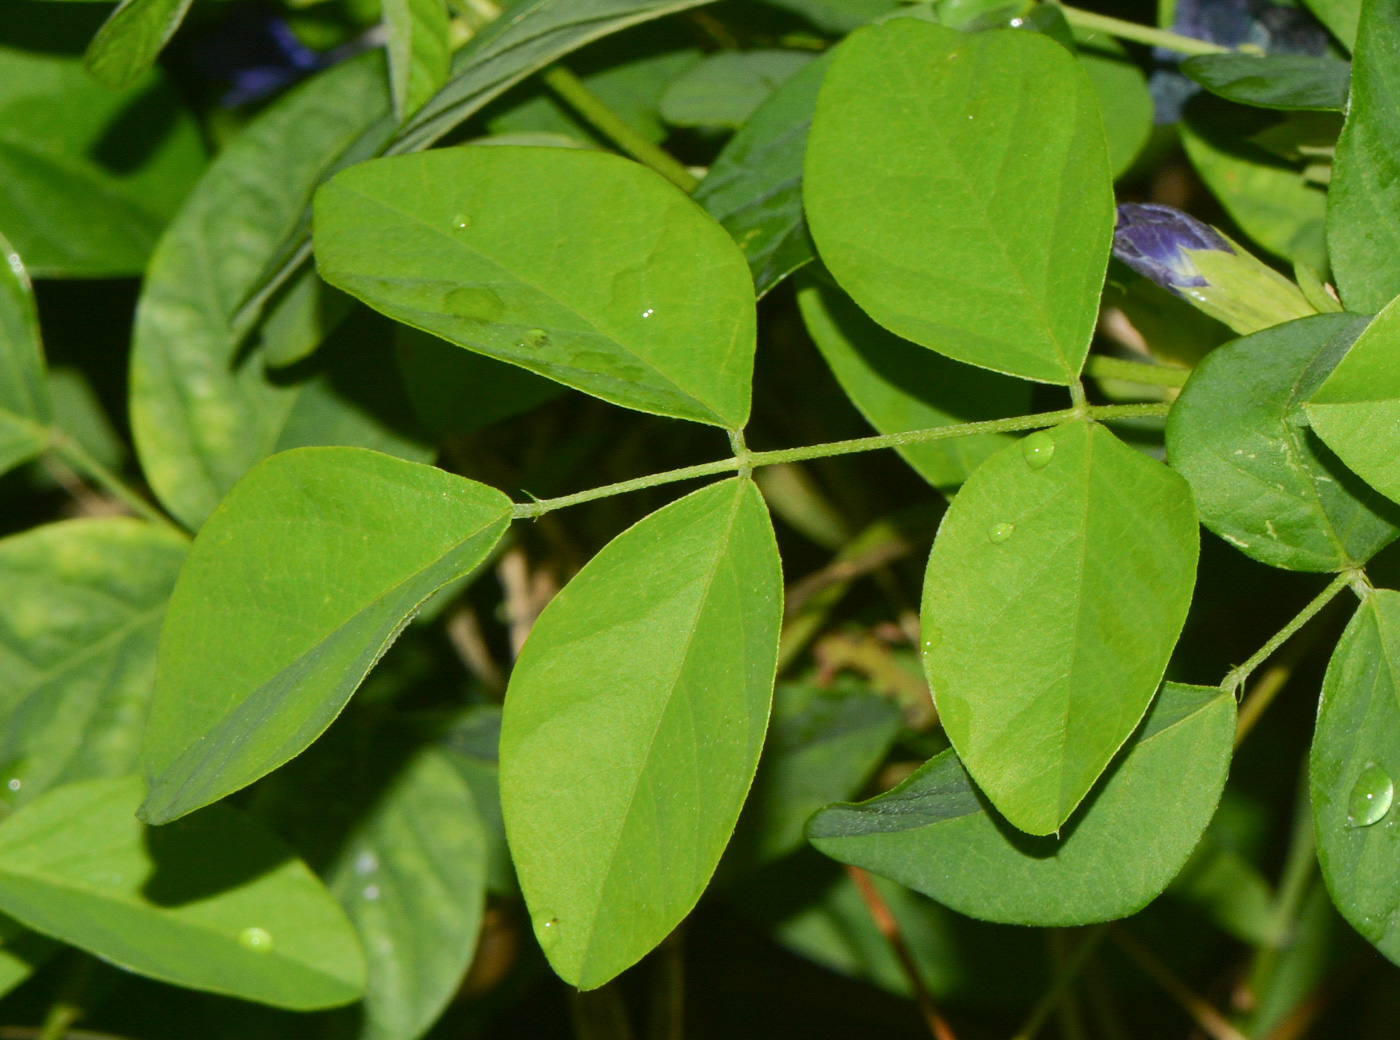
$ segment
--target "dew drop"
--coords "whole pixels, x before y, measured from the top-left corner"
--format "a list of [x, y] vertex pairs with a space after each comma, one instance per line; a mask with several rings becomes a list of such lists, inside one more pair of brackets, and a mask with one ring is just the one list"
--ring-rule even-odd
[[1000, 544], [1006, 542], [1011, 536], [1014, 530], [1015, 525], [1008, 522], [999, 522], [991, 526], [988, 530], [988, 538], [994, 544]]
[[646, 307], [641, 313], [641, 317], [644, 319], [650, 318], [655, 313], [655, 309], [652, 307]]
[[489, 289], [474, 287], [464, 287], [448, 291], [443, 298], [443, 308], [455, 316], [475, 321], [492, 322], [501, 317], [504, 311], [504, 304], [499, 295]]
[[452, 218], [452, 227], [459, 231], [465, 230], [471, 226], [471, 220], [469, 216], [465, 214], [458, 214]]
[[356, 872], [362, 875], [372, 873], [378, 868], [379, 864], [377, 857], [373, 851], [368, 849], [364, 849], [356, 856], [355, 863], [355, 868]]
[[1386, 816], [1391, 806], [1394, 792], [1394, 786], [1391, 778], [1381, 766], [1371, 761], [1362, 769], [1351, 791], [1348, 807], [1348, 825], [1355, 827], [1366, 827], [1376, 823]]
[[12, 792], [16, 792], [20, 790], [22, 786], [22, 780], [17, 777], [12, 777], [7, 782], [6, 787]]
[[923, 633], [924, 639], [924, 649], [931, 650], [940, 646], [943, 640], [943, 634], [939, 628], [932, 626], [926, 626]]
[[541, 948], [547, 952], [553, 948], [558, 942], [560, 925], [557, 917], [550, 911], [544, 911], [534, 917], [533, 922], [535, 934]]
[[1037, 470], [1044, 468], [1050, 463], [1055, 450], [1055, 441], [1049, 434], [1042, 431], [1031, 434], [1023, 439], [1021, 443], [1023, 456], [1030, 467]]
[[376, 901], [380, 896], [381, 892], [379, 886], [374, 884], [370, 884], [365, 887], [362, 893], [364, 898], [368, 901]]
[[548, 345], [549, 341], [549, 335], [545, 330], [536, 328], [526, 331], [523, 335], [520, 346], [526, 348], [535, 349], [539, 349]]
[[246, 948], [261, 953], [270, 953], [273, 948], [273, 939], [269, 932], [262, 928], [254, 926], [244, 929], [238, 936], [239, 944]]

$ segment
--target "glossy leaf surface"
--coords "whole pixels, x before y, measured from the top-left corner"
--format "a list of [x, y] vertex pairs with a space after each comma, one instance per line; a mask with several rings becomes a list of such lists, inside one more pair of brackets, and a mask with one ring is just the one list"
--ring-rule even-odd
[[446, 0], [384, 0], [383, 5], [392, 98], [396, 115], [401, 121], [411, 115], [445, 83], [450, 68], [451, 48], [449, 17]]
[[46, 428], [52, 420], [52, 404], [49, 393], [37, 314], [32, 287], [21, 259], [10, 244], [0, 235], [0, 475], [40, 453], [49, 443]]
[[[206, 159], [197, 123], [162, 75], [155, 71], [125, 90], [112, 91], [90, 78], [79, 57], [0, 46], [0, 228], [35, 277], [107, 277], [140, 274], [160, 233], [198, 177]], [[0, 11], [0, 39], [22, 33], [30, 5], [5, 5], [14, 11]]]
[[1347, 121], [1337, 144], [1328, 196], [1327, 239], [1332, 269], [1343, 303], [1352, 311], [1374, 313], [1400, 293], [1400, 107], [1396, 100], [1400, 95], [1400, 0], [1365, 0], [1361, 8]]
[[1121, 443], [1102, 425], [1075, 422], [1027, 437], [988, 459], [963, 487], [942, 522], [926, 571], [922, 616], [924, 664], [945, 731], [969, 772], [1002, 814], [1017, 828], [1039, 835], [1058, 831], [1139, 723], [1158, 685], [1184, 621], [1194, 585], [1200, 531], [1189, 488], [1181, 477]]
[[1238, 103], [1270, 109], [1290, 110], [1345, 111], [1350, 83], [1350, 64], [1331, 57], [1282, 54], [1262, 56], [1239, 53], [1201, 55], [1187, 59], [1180, 65], [1184, 73], [1212, 93]]
[[[728, 235], [687, 197], [657, 174], [635, 163], [601, 152], [557, 148], [465, 147], [380, 160], [344, 170], [316, 194], [315, 240], [318, 268], [329, 282], [402, 322], [626, 407], [739, 429], [747, 422], [755, 335], [754, 291], [746, 262]], [[576, 262], [579, 248], [590, 252], [587, 265]]]
[[[1020, 414], [1030, 409], [1030, 387], [1025, 383], [963, 365], [903, 340], [877, 325], [840, 290], [815, 276], [802, 279], [798, 299], [805, 326], [845, 393], [878, 432], [893, 433]], [[922, 477], [941, 490], [959, 486], [983, 460], [1012, 440], [1006, 435], [988, 434], [901, 446], [897, 450]]]
[[242, 479], [199, 533], [175, 589], [160, 645], [160, 662], [142, 760], [151, 790], [141, 813], [151, 823], [166, 823], [246, 785], [298, 754], [326, 728], [423, 601], [444, 584], [471, 571], [492, 549], [509, 523], [511, 504], [502, 493], [437, 469], [354, 448], [309, 448], [275, 455]]
[[1400, 501], [1400, 297], [1384, 309], [1363, 332], [1307, 403], [1306, 410], [1314, 431], [1363, 480], [1393, 500]]
[[152, 67], [161, 50], [180, 24], [193, 0], [122, 0], [92, 40], [84, 59], [89, 74], [105, 87], [116, 89], [128, 86], [137, 80]]
[[806, 833], [817, 849], [834, 858], [896, 880], [964, 914], [991, 921], [1038, 926], [1081, 925], [1131, 915], [1155, 898], [1181, 869], [1213, 815], [1229, 768], [1236, 718], [1234, 698], [1219, 689], [1167, 684], [1097, 787], [1056, 835], [1033, 838], [1014, 830], [981, 795], [951, 749], [936, 756], [896, 788], [863, 803], [831, 806], [814, 816]]
[[1332, 899], [1346, 920], [1390, 959], [1400, 964], [1400, 834], [1394, 826], [1400, 807], [1393, 804], [1394, 783], [1400, 776], [1400, 643], [1400, 592], [1377, 589], [1366, 596], [1336, 647], [1326, 673], [1310, 759], [1310, 783], [1319, 862]]
[[1067, 384], [1077, 377], [1087, 351], [1108, 256], [1113, 220], [1111, 181], [1103, 129], [1092, 82], [1067, 50], [1047, 37], [1023, 31], [968, 35], [908, 17], [859, 30], [843, 42], [826, 75], [811, 130], [805, 170], [806, 210], [821, 257], [840, 285], [881, 325], [905, 338], [965, 362], [1044, 382]]
[[359, 943], [343, 912], [318, 879], [278, 839], [247, 817], [226, 806], [216, 806], [177, 827], [154, 829], [143, 826], [134, 815], [143, 793], [139, 777], [85, 781], [56, 789], [0, 823], [0, 909], [29, 927], [83, 949], [128, 970], [179, 985], [295, 1009], [335, 1006], [359, 999], [365, 988], [365, 966]]
[[[255, 320], [237, 317], [243, 298], [301, 214], [324, 171], [363, 128], [366, 110], [388, 112], [383, 63], [375, 57], [343, 64], [309, 81], [272, 105], [224, 148], [160, 243], [144, 281], [135, 324], [131, 366], [130, 406], [135, 443], [145, 476], [165, 507], [188, 527], [197, 527], [248, 469], [274, 451], [309, 443], [345, 443], [429, 457], [386, 433], [369, 412], [337, 395], [328, 377], [308, 381], [303, 373], [269, 379], [253, 336]], [[282, 346], [284, 356], [297, 356], [316, 344], [325, 330], [315, 319], [298, 323], [283, 312], [283, 322], [299, 326], [313, 342]], [[318, 294], [295, 296], [298, 305], [315, 311]], [[371, 370], [375, 361], [357, 358], [355, 373]], [[389, 368], [387, 355], [376, 363]]]
[[1270, 565], [1305, 571], [1338, 571], [1364, 562], [1400, 534], [1400, 511], [1350, 473], [1309, 427], [1302, 407], [1365, 327], [1367, 319], [1345, 314], [1325, 314], [1293, 321], [1231, 342], [1207, 355], [1196, 367], [1171, 412], [1166, 432], [1170, 464], [1189, 481], [1204, 524], [1247, 555]]
[[21, 806], [53, 785], [97, 777], [136, 773], [155, 668], [156, 644], [166, 607], [188, 545], [182, 537], [147, 522], [115, 517], [53, 523], [0, 541], [0, 674], [0, 805]]
[[511, 850], [537, 937], [557, 974], [580, 988], [595, 988], [632, 964], [664, 938], [697, 903], [730, 836], [753, 778], [768, 721], [782, 611], [782, 578], [776, 543], [762, 498], [750, 480], [732, 479], [706, 487], [645, 518], [609, 543], [548, 606], [532, 630], [511, 676], [501, 731], [501, 796]]
[[810, 123], [828, 60], [824, 58], [808, 64], [760, 106], [723, 148], [693, 196], [731, 234], [749, 262], [757, 294], [761, 297], [794, 270], [809, 262], [814, 255], [802, 207], [802, 169]]

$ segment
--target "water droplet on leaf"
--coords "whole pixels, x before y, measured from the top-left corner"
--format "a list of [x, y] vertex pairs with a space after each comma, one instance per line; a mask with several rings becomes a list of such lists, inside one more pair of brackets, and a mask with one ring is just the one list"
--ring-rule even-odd
[[560, 925], [557, 917], [551, 911], [544, 911], [534, 917], [534, 928], [537, 940], [542, 949], [547, 952], [558, 943]]
[[934, 649], [941, 645], [943, 638], [943, 633], [937, 627], [929, 626], [923, 631], [924, 639], [924, 648], [928, 650]]
[[450, 291], [444, 296], [443, 303], [444, 309], [455, 316], [475, 321], [490, 322], [500, 318], [504, 311], [504, 305], [500, 297], [492, 290], [472, 287], [464, 287]]
[[378, 885], [370, 884], [363, 889], [363, 897], [368, 901], [374, 901], [378, 899], [381, 893]]
[[548, 345], [549, 341], [549, 335], [545, 330], [536, 328], [528, 330], [524, 333], [520, 346], [532, 349], [539, 349]]
[[1055, 444], [1053, 439], [1049, 434], [1042, 431], [1031, 434], [1022, 440], [1022, 453], [1028, 465], [1033, 469], [1042, 469], [1050, 463], [1055, 450]]
[[1362, 769], [1351, 791], [1348, 807], [1348, 825], [1355, 827], [1370, 826], [1385, 817], [1391, 806], [1395, 789], [1391, 778], [1379, 764], [1371, 762]]
[[261, 953], [270, 953], [273, 948], [273, 939], [269, 932], [262, 928], [254, 926], [244, 929], [238, 936], [239, 943], [246, 948]]
[[999, 522], [991, 526], [988, 531], [988, 538], [994, 544], [1000, 544], [1006, 542], [1012, 535], [1015, 525], [1008, 522]]
[[452, 227], [457, 230], [465, 230], [471, 226], [471, 220], [469, 216], [465, 214], [458, 214], [452, 218]]

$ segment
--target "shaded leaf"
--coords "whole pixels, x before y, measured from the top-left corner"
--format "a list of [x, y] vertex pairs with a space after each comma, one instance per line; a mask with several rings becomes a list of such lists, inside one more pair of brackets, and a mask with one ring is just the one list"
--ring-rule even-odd
[[1327, 206], [1327, 243], [1333, 272], [1342, 301], [1351, 310], [1368, 314], [1379, 310], [1400, 292], [1400, 102], [1400, 0], [1364, 0], [1361, 9], [1347, 118], [1336, 148]]
[[174, 592], [160, 642], [160, 662], [142, 759], [151, 790], [141, 812], [148, 822], [164, 824], [246, 785], [298, 754], [326, 728], [424, 600], [439, 587], [471, 570], [487, 555], [508, 526], [512, 505], [502, 493], [437, 469], [354, 448], [307, 448], [274, 456], [247, 474], [199, 532]]
[[1240, 53], [1196, 55], [1181, 63], [1181, 70], [1194, 81], [1218, 96], [1246, 105], [1278, 110], [1314, 110], [1342, 112], [1346, 110], [1351, 71], [1349, 63], [1327, 56], [1283, 54], [1255, 55]]
[[116, 517], [57, 522], [0, 541], [0, 668], [0, 784], [0, 809], [23, 805], [54, 785], [96, 777], [125, 776], [136, 772], [154, 675], [156, 646], [162, 618], [188, 545], [184, 538], [152, 523]]
[[1269, 565], [1304, 571], [1336, 571], [1361, 564], [1400, 535], [1400, 510], [1355, 479], [1307, 426], [1303, 406], [1366, 326], [1366, 319], [1346, 314], [1327, 314], [1292, 321], [1234, 341], [1210, 353], [1197, 365], [1171, 412], [1166, 429], [1170, 464], [1189, 481], [1203, 524], [1248, 555]]
[[1226, 779], [1235, 731], [1234, 697], [1218, 689], [1167, 684], [1098, 786], [1055, 835], [1032, 838], [1013, 829], [980, 794], [952, 750], [941, 752], [889, 793], [855, 805], [834, 805], [815, 815], [808, 826], [808, 838], [822, 853], [900, 882], [960, 912], [991, 921], [1040, 926], [1080, 925], [1131, 915], [1155, 898], [1181, 869], [1210, 821]]
[[684, 72], [671, 83], [660, 99], [660, 114], [670, 125], [684, 127], [712, 127], [736, 128], [744, 124], [757, 109], [813, 59], [811, 54], [796, 51], [759, 49], [748, 51], [723, 51], [707, 57]]
[[93, 39], [84, 58], [84, 63], [90, 75], [106, 88], [119, 89], [131, 85], [152, 67], [160, 52], [182, 22], [192, 0], [122, 0]]
[[1116, 41], [1104, 36], [1085, 34], [1079, 38], [1078, 58], [1094, 87], [1105, 127], [1110, 169], [1115, 180], [1128, 172], [1147, 143], [1153, 124], [1153, 105], [1145, 76]]
[[[316, 194], [316, 253], [319, 270], [328, 281], [398, 320], [626, 407], [740, 429], [748, 419], [755, 326], [752, 285], [746, 263], [728, 236], [678, 189], [647, 168], [607, 153], [566, 148], [465, 147], [379, 160], [344, 170]], [[577, 250], [589, 251], [590, 263], [578, 264]]]
[[365, 965], [358, 941], [339, 906], [308, 868], [259, 824], [225, 805], [213, 807], [174, 828], [150, 829], [133, 815], [143, 793], [139, 777], [87, 781], [55, 789], [0, 823], [0, 909], [27, 926], [85, 950], [130, 971], [180, 985], [294, 1009], [334, 1006], [358, 999], [365, 990]]
[[[807, 329], [845, 393], [878, 432], [893, 433], [1022, 414], [1030, 409], [1030, 385], [952, 361], [893, 335], [867, 317], [845, 293], [815, 276], [801, 279], [797, 300]], [[1012, 440], [1008, 435], [986, 434], [897, 447], [899, 454], [933, 486], [946, 490], [957, 487], [989, 456]]]
[[1194, 585], [1199, 533], [1189, 487], [1177, 474], [1124, 445], [1100, 425], [1076, 422], [1032, 435], [990, 457], [969, 479], [948, 510], [933, 546], [925, 579], [922, 616], [924, 665], [946, 733], [966, 768], [1002, 814], [1016, 827], [1043, 836], [1059, 829], [1143, 718], [1183, 625]]
[[1314, 430], [1360, 478], [1391, 499], [1400, 502], [1400, 298], [1396, 298], [1370, 323], [1306, 404], [1306, 412]]
[[1332, 899], [1344, 918], [1389, 959], [1400, 964], [1400, 834], [1395, 827], [1398, 809], [1392, 807], [1395, 778], [1400, 778], [1400, 676], [1394, 663], [1400, 660], [1400, 594], [1387, 589], [1368, 592], [1336, 647], [1326, 672], [1310, 759], [1310, 782], [1319, 864]]
[[557, 595], [537, 621], [512, 673], [501, 732], [501, 795], [511, 850], [537, 937], [556, 972], [580, 989], [596, 988], [636, 961], [668, 934], [697, 902], [727, 844], [756, 768], [770, 709], [782, 607], [782, 578], [776, 543], [761, 495], [747, 478], [715, 483], [656, 512], [614, 539]]
[[749, 262], [757, 294], [760, 298], [789, 274], [815, 257], [806, 225], [802, 200], [802, 171], [809, 127], [828, 59], [824, 56], [806, 65], [755, 111], [721, 151], [693, 196], [731, 234]]
[[49, 434], [46, 428], [53, 420], [53, 408], [47, 384], [45, 363], [32, 287], [21, 259], [4, 237], [0, 235], [0, 475], [41, 453], [48, 446]]
[[0, 913], [0, 998], [24, 981], [62, 949], [61, 945], [48, 938], [29, 931], [12, 919]]
[[1068, 50], [1036, 33], [1002, 32], [969, 35], [908, 17], [858, 30], [840, 46], [822, 85], [808, 147], [804, 186], [808, 219], [822, 259], [838, 282], [873, 319], [898, 335], [962, 361], [1044, 382], [1068, 384], [1077, 378], [1087, 351], [1112, 237], [1113, 203], [1106, 147], [1093, 85]]

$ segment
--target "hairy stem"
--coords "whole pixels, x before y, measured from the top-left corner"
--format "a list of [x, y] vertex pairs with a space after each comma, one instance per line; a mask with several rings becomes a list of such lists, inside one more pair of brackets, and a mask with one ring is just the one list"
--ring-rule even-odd
[[184, 531], [175, 525], [169, 518], [90, 454], [73, 438], [62, 431], [55, 429], [52, 434], [51, 451], [74, 470], [91, 480], [125, 504], [141, 517], [184, 535]]
[[540, 75], [546, 85], [597, 130], [630, 156], [670, 180], [685, 192], [691, 193], [700, 182], [682, 163], [647, 139], [596, 96], [572, 71], [561, 65], [553, 65]]
[[1328, 586], [1311, 601], [1301, 611], [1244, 663], [1231, 670], [1220, 684], [1222, 690], [1237, 695], [1240, 688], [1259, 666], [1330, 602], [1340, 591], [1355, 581], [1359, 571], [1347, 570], [1338, 574]]
[[658, 473], [555, 498], [517, 504], [512, 515], [518, 519], [535, 517], [558, 509], [664, 484], [782, 463], [849, 454], [987, 433], [1014, 432], [1054, 426], [1077, 419], [1105, 420], [1167, 415], [1170, 404], [1149, 404], [1090, 406], [1083, 412], [1069, 409], [1003, 419], [945, 426], [772, 451], [746, 452], [734, 457]]
[[1229, 53], [1232, 49], [1218, 44], [1064, 5], [1058, 5], [1065, 18], [1072, 26], [1125, 40], [1163, 48], [1187, 55]]

